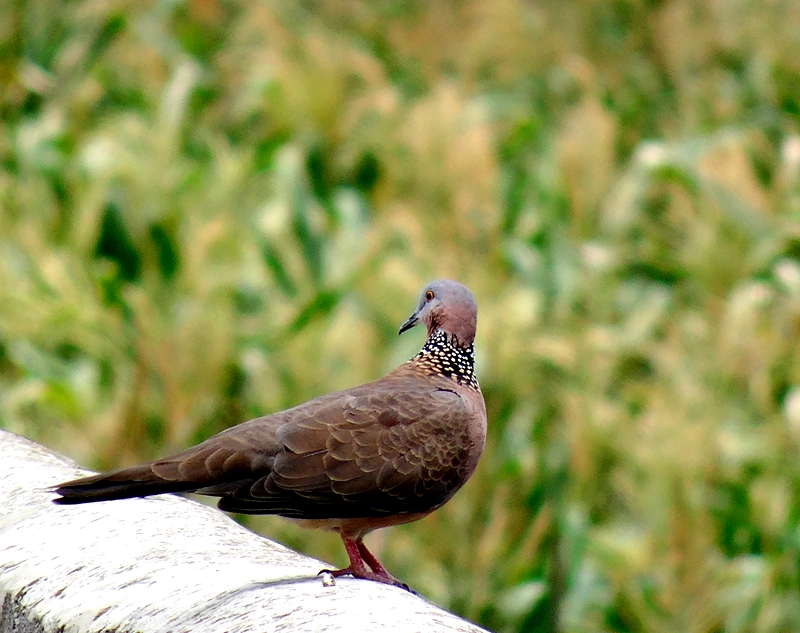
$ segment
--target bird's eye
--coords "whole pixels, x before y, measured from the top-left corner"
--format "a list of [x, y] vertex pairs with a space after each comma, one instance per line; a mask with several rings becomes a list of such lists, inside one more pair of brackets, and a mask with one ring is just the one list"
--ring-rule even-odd
[[425, 297], [427, 301], [431, 301], [434, 297], [435, 296], [433, 292], [430, 290], [428, 290], [425, 295]]

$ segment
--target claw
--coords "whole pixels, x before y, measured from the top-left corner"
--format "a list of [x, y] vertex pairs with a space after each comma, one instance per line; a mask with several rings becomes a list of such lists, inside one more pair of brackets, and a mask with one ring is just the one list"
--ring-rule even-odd
[[343, 541], [350, 560], [350, 565], [342, 569], [323, 569], [317, 575], [330, 574], [334, 579], [349, 574], [355, 578], [366, 579], [401, 588], [415, 594], [405, 583], [391, 575], [369, 551], [363, 543], [361, 538], [353, 539], [342, 534]]
[[332, 569], [323, 569], [316, 575], [330, 574], [334, 579], [342, 576], [349, 575], [355, 578], [370, 580], [401, 588], [416, 595], [416, 593], [410, 589], [408, 585], [388, 573], [384, 574], [379, 574], [369, 570], [362, 570], [355, 572], [348, 566], [347, 568], [331, 570]]

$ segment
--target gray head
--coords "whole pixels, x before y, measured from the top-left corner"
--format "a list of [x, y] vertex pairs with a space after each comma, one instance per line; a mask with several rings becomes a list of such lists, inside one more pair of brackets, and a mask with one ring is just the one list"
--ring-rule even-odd
[[445, 333], [451, 341], [454, 337], [463, 348], [472, 344], [475, 337], [477, 322], [477, 304], [474, 296], [470, 290], [462, 284], [451, 280], [438, 280], [430, 283], [423, 289], [415, 312], [400, 326], [400, 334], [421, 322], [426, 325], [429, 338], [437, 330]]

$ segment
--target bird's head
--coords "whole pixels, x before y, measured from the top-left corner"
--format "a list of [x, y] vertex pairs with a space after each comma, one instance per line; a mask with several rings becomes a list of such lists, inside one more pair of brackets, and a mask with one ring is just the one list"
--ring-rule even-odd
[[451, 342], [456, 341], [462, 347], [467, 347], [473, 343], [475, 337], [477, 324], [477, 303], [471, 291], [461, 283], [450, 280], [438, 280], [430, 283], [422, 290], [416, 311], [402, 324], [399, 330], [400, 334], [420, 323], [425, 323], [429, 338], [435, 331], [442, 331]]

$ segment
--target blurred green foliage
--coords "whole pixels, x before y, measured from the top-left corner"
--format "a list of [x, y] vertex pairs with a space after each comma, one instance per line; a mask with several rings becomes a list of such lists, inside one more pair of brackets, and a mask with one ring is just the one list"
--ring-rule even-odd
[[[509, 0], [240, 3], [222, 0], [167, 2], [25, 0], [0, 5], [0, 426], [50, 445], [99, 470], [128, 464], [182, 448], [239, 421], [375, 378], [416, 353], [421, 333], [395, 336], [425, 281], [454, 277], [471, 286], [479, 301], [478, 369], [491, 420], [488, 447], [477, 474], [449, 505], [421, 522], [376, 533], [368, 540], [390, 569], [431, 599], [496, 631], [756, 632], [800, 631], [800, 4], [784, 0], [769, 3], [629, 0], [560, 2]], [[335, 535], [308, 534], [271, 517], [247, 520], [248, 525], [312, 554], [342, 564], [344, 555]]]

